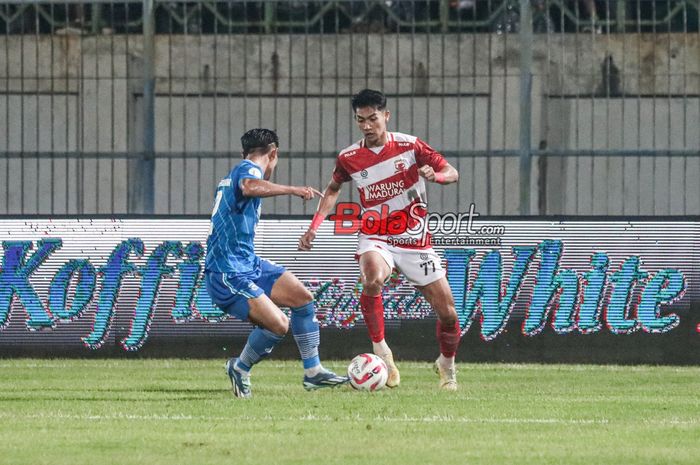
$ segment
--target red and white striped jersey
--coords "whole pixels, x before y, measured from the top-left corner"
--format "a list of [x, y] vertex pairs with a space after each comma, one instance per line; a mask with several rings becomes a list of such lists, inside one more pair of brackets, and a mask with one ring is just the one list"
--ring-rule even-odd
[[[407, 215], [415, 203], [427, 203], [425, 180], [417, 174], [420, 166], [429, 165], [438, 173], [448, 164], [443, 156], [423, 141], [414, 136], [391, 131], [388, 135], [388, 140], [378, 154], [364, 146], [364, 139], [339, 152], [333, 176], [334, 181], [341, 183], [353, 180], [358, 190], [363, 213], [368, 210], [376, 210], [383, 217], [403, 210]], [[430, 248], [429, 241], [419, 246], [410, 246], [408, 240], [403, 246], [409, 248]], [[414, 208], [414, 215], [424, 217], [428, 212], [422, 208]], [[367, 236], [371, 239], [386, 241], [387, 235], [378, 235]], [[402, 236], [414, 237], [407, 234], [392, 235], [392, 237]]]

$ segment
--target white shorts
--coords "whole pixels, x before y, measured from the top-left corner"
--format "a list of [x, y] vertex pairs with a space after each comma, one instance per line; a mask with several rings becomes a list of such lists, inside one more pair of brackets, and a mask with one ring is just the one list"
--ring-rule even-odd
[[424, 249], [412, 249], [397, 247], [382, 241], [374, 240], [360, 235], [357, 251], [357, 257], [368, 251], [374, 251], [380, 254], [389, 266], [389, 267], [398, 269], [407, 279], [412, 284], [418, 286], [425, 286], [442, 278], [446, 275], [441, 263], [441, 259], [432, 247]]

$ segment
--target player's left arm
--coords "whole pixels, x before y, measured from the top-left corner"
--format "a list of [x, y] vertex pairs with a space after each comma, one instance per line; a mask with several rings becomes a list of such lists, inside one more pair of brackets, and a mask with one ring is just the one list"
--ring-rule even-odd
[[430, 165], [424, 165], [419, 168], [419, 175], [426, 179], [427, 181], [434, 182], [441, 184], [450, 184], [458, 181], [459, 177], [458, 171], [452, 166], [447, 161], [443, 168], [437, 171]]
[[459, 181], [459, 174], [457, 170], [447, 162], [447, 160], [438, 152], [420, 139], [416, 139], [415, 149], [416, 159], [419, 167], [418, 170], [420, 176], [431, 182], [435, 182], [441, 184], [449, 184]]

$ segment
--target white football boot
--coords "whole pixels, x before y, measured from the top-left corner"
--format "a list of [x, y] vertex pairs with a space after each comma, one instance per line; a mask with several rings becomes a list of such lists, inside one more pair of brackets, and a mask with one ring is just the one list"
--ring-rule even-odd
[[391, 351], [381, 354], [376, 354], [384, 361], [387, 366], [388, 370], [388, 378], [386, 383], [386, 387], [393, 388], [399, 386], [400, 382], [400, 374], [398, 369], [394, 362], [393, 355]]
[[440, 378], [439, 387], [444, 390], [451, 391], [456, 391], [458, 388], [456, 377], [456, 368], [453, 362], [450, 366], [446, 366], [441, 363], [439, 358], [434, 364], [434, 371], [438, 374]]

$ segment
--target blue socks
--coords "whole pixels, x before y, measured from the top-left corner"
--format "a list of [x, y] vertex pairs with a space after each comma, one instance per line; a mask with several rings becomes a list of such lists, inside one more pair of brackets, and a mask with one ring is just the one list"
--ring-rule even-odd
[[257, 327], [249, 335], [247, 342], [234, 367], [240, 371], [249, 372], [253, 365], [257, 363], [262, 359], [269, 355], [277, 344], [283, 339], [284, 335], [278, 335], [266, 329]]
[[316, 367], [320, 367], [320, 360], [318, 352], [318, 347], [320, 343], [320, 339], [319, 326], [315, 316], [315, 306], [313, 301], [303, 306], [291, 309], [291, 329], [302, 359], [304, 369], [308, 370]]
[[[315, 316], [315, 304], [311, 302], [303, 306], [291, 309], [291, 329], [302, 359], [306, 376], [312, 376], [323, 370], [320, 360], [318, 350], [320, 339], [319, 326]], [[251, 333], [244, 348], [235, 364], [235, 368], [240, 371], [249, 372], [254, 365], [271, 353], [274, 348], [284, 337], [262, 328], [257, 327]]]

